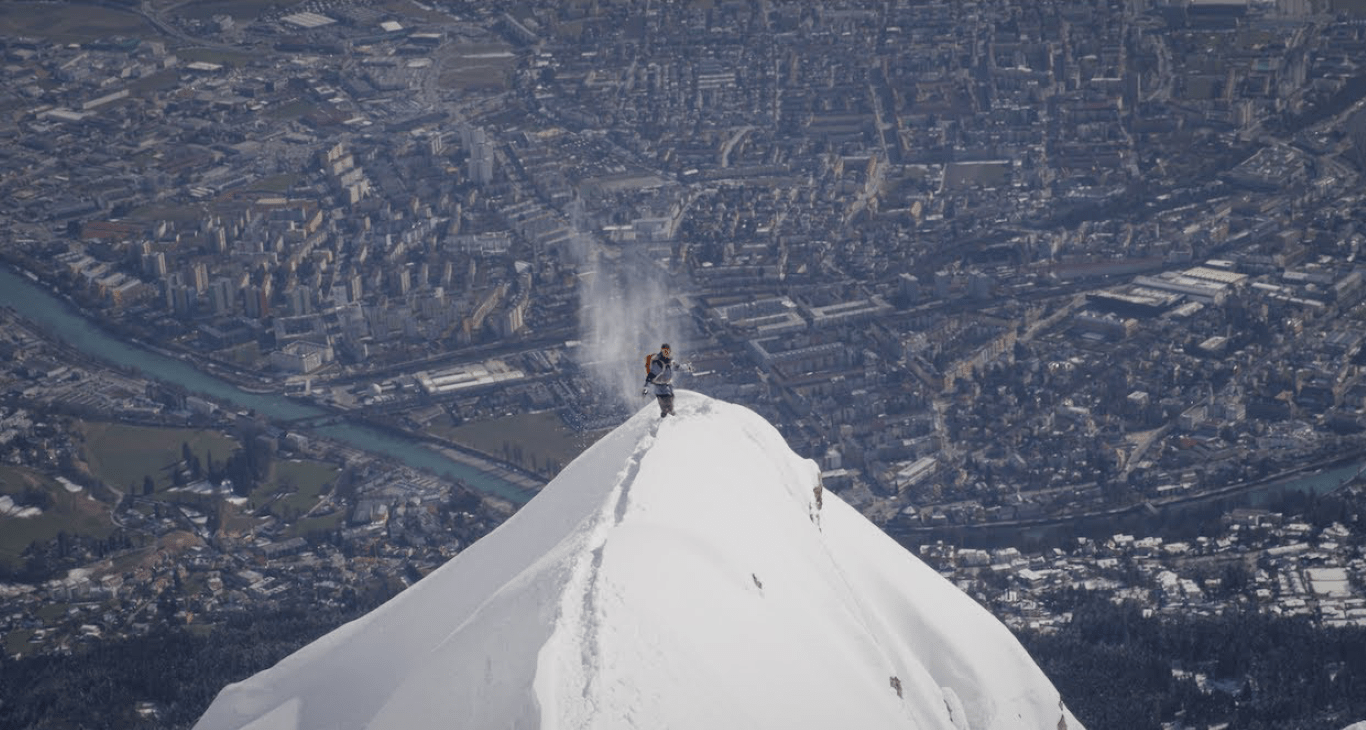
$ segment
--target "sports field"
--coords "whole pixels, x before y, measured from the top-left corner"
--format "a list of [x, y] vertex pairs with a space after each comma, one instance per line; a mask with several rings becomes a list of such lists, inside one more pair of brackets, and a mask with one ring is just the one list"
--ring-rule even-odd
[[453, 427], [448, 425], [434, 425], [428, 429], [434, 434], [545, 476], [552, 477], [603, 434], [597, 433], [580, 434], [568, 429], [553, 410], [535, 413], [514, 414]]
[[71, 491], [60, 483], [25, 467], [0, 465], [0, 494], [18, 498], [27, 490], [35, 490], [47, 494], [51, 505], [37, 517], [14, 517], [0, 515], [0, 563], [8, 567], [17, 567], [22, 559], [21, 554], [33, 541], [49, 541], [62, 532], [98, 538], [107, 537], [114, 529], [109, 517], [109, 507], [93, 499], [87, 491]]
[[223, 463], [238, 446], [237, 441], [219, 432], [197, 429], [148, 427], [106, 422], [90, 421], [82, 424], [80, 430], [84, 438], [82, 454], [93, 476], [114, 488], [125, 491], [136, 490], [140, 493], [145, 476], [151, 476], [158, 492], [172, 486], [172, 470], [182, 459], [182, 445], [187, 443], [206, 469], [210, 454], [216, 463]]
[[32, 2], [2, 2], [0, 6], [0, 36], [27, 36], [65, 43], [79, 43], [121, 36], [145, 38], [157, 38], [160, 34], [137, 14], [93, 5], [78, 5]]

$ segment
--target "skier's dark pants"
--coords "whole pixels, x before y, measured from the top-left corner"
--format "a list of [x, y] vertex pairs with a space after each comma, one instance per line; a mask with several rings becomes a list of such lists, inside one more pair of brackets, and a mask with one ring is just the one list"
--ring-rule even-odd
[[661, 411], [661, 417], [663, 417], [674, 413], [673, 403], [674, 401], [674, 396], [671, 394], [667, 395], [661, 395], [657, 396]]

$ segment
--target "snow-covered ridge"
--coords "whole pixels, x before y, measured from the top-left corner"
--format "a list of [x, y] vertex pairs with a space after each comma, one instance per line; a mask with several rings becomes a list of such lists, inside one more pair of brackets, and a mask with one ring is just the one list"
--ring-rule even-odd
[[265, 672], [223, 690], [196, 728], [639, 728], [1080, 728], [1046, 678], [1001, 623], [832, 494], [821, 490], [817, 465], [792, 453], [774, 427], [746, 408], [679, 390], [676, 416], [660, 420], [652, 403], [579, 457], [513, 518], [447, 564], [374, 612], [323, 637]]

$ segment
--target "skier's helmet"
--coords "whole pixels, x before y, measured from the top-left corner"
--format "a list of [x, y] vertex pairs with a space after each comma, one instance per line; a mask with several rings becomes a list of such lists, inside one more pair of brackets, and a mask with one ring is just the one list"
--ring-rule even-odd
[[667, 357], [671, 355], [671, 349], [669, 343], [665, 343], [661, 345], [661, 353]]

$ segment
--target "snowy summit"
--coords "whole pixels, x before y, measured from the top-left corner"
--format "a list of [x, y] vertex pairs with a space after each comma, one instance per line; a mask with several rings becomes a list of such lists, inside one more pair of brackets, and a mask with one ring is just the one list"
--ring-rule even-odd
[[1004, 625], [833, 494], [821, 490], [817, 465], [794, 454], [771, 425], [749, 409], [679, 390], [676, 415], [661, 420], [651, 404], [581, 455], [505, 524], [383, 606], [313, 642], [270, 669], [224, 689], [196, 726], [197, 730], [363, 728], [635, 728], [646, 729], [808, 728], [1081, 729], [1057, 692]]

